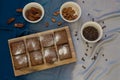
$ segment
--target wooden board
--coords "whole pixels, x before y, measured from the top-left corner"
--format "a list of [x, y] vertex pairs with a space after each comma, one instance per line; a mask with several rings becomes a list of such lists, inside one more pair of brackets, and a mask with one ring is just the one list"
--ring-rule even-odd
[[[43, 70], [55, 67], [67, 64], [71, 63], [76, 62], [76, 56], [73, 44], [71, 36], [70, 31], [68, 26], [67, 26], [65, 27], [64, 27], [56, 29], [46, 31], [33, 34], [21, 37], [8, 40], [10, 52], [13, 66], [15, 76], [18, 76], [23, 75], [37, 71]], [[70, 47], [72, 58], [67, 59], [63, 60], [60, 60], [58, 55], [58, 61], [53, 64], [46, 64], [45, 59], [44, 60], [44, 64], [43, 65], [31, 66], [31, 63], [29, 58], [29, 54], [28, 50], [27, 53], [26, 53], [28, 57], [29, 65], [29, 67], [27, 68], [22, 69], [18, 70], [15, 70], [14, 65], [13, 56], [11, 50], [10, 43], [21, 40], [24, 40], [25, 46], [26, 44], [26, 40], [25, 42], [26, 38], [32, 37], [35, 36], [33, 37], [38, 37], [42, 34], [47, 34], [52, 33], [53, 35], [55, 31], [62, 31], [60, 30], [65, 30], [67, 34], [69, 47]], [[56, 45], [54, 46], [56, 47]], [[58, 48], [54, 48], [56, 49]]]

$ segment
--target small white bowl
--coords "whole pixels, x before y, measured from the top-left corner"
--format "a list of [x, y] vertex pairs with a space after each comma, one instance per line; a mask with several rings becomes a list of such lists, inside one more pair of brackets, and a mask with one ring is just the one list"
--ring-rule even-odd
[[[81, 31], [80, 32], [82, 37], [86, 42], [91, 43], [96, 43], [97, 42], [102, 38], [103, 34], [103, 30], [101, 26], [96, 22], [89, 21], [89, 22], [84, 23], [81, 28]], [[88, 27], [91, 26], [97, 29], [98, 31], [99, 36], [98, 37], [96, 40], [92, 41], [89, 40], [85, 38], [83, 34], [83, 30], [87, 27]]]
[[[76, 2], [68, 1], [69, 2], [65, 2], [60, 8], [60, 15], [64, 21], [65, 20], [67, 22], [74, 22], [78, 20], [80, 18], [81, 14], [81, 8]], [[73, 20], [68, 20], [64, 18], [62, 14], [62, 10], [65, 8], [69, 8], [67, 7], [73, 7], [71, 8], [75, 11], [75, 15], [79, 16], [75, 19]]]
[[[27, 4], [26, 4], [23, 9], [23, 12], [22, 13], [25, 20], [31, 23], [36, 23], [40, 21], [41, 21], [44, 16], [44, 12], [45, 14], [44, 9], [41, 4], [35, 2], [31, 2]], [[28, 19], [27, 18], [25, 14], [26, 11], [32, 7], [34, 7], [40, 9], [42, 11], [42, 15], [41, 16], [38, 20], [32, 21]]]

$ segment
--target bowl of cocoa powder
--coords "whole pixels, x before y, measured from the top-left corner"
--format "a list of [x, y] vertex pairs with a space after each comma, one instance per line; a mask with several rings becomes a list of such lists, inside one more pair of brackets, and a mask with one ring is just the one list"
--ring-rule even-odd
[[25, 20], [31, 23], [36, 23], [40, 21], [41, 21], [44, 16], [44, 9], [41, 4], [40, 4], [36, 2], [32, 2], [27, 4], [26, 4], [24, 8], [23, 9], [23, 16]]
[[99, 41], [102, 37], [103, 33], [103, 30], [101, 26], [96, 22], [88, 21], [90, 22], [87, 22], [83, 24], [80, 32], [81, 32], [81, 35], [84, 41], [85, 40], [87, 42], [91, 43], [95, 43]]
[[78, 20], [80, 18], [81, 14], [81, 9], [80, 4], [79, 6], [76, 2], [68, 1], [69, 2], [65, 2], [60, 8], [60, 15], [64, 21], [65, 20], [67, 22], [74, 22]]

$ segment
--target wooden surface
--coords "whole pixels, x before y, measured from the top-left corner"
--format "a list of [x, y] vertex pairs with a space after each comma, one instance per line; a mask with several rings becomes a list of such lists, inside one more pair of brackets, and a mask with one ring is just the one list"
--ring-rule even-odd
[[[70, 45], [71, 55], [72, 53], [72, 58], [67, 59], [60, 61], [59, 58], [58, 53], [57, 53], [58, 59], [58, 61], [52, 64], [46, 64], [45, 59], [44, 57], [44, 64], [35, 66], [31, 66], [31, 63], [29, 57], [30, 59], [29, 54], [30, 53], [26, 50], [28, 58], [29, 63], [29, 67], [27, 68], [22, 69], [18, 70], [15, 70], [14, 65], [13, 58], [12, 57], [11, 48], [10, 51], [11, 56], [14, 72], [15, 76], [18, 76], [23, 75], [37, 71], [43, 70], [55, 67], [62, 65], [68, 64], [71, 63], [76, 62], [76, 55], [73, 44], [71, 36], [70, 31], [68, 26], [64, 27], [56, 29], [46, 31], [42, 32], [29, 35], [21, 37], [8, 40], [9, 44], [9, 49], [10, 47], [10, 43], [16, 41], [20, 40], [24, 40], [25, 46], [26, 44], [26, 40], [25, 42], [26, 38], [34, 37], [38, 37], [42, 34], [47, 34], [52, 33], [53, 35], [55, 30], [56, 31], [66, 30], [68, 38], [68, 44]], [[56, 44], [55, 43], [55, 48], [57, 52], [57, 50]], [[42, 51], [43, 53], [43, 48]]]

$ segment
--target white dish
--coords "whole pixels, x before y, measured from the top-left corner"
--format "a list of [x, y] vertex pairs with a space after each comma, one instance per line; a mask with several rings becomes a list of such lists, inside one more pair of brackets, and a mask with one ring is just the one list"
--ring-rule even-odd
[[[26, 5], [25, 6], [23, 9], [23, 16], [25, 20], [31, 23], [36, 23], [40, 21], [41, 21], [44, 16], [44, 12], [45, 14], [44, 9], [41, 4], [34, 2], [30, 2], [32, 3], [29, 3]], [[42, 11], [42, 15], [41, 16], [38, 20], [32, 21], [28, 19], [27, 18], [25, 14], [26, 11], [32, 7], [34, 7], [40, 9]]]
[[[96, 43], [97, 42], [102, 38], [103, 34], [103, 30], [101, 26], [96, 22], [88, 21], [90, 22], [87, 22], [83, 24], [80, 32], [82, 37], [86, 42], [91, 43]], [[88, 27], [91, 26], [97, 29], [99, 35], [97, 39], [92, 41], [89, 40], [85, 38], [83, 34], [83, 30], [87, 27]]]
[[[65, 2], [60, 8], [60, 15], [64, 21], [65, 20], [67, 22], [74, 22], [78, 20], [80, 18], [81, 14], [81, 8], [76, 2], [68, 1], [70, 2]], [[62, 10], [65, 8], [69, 8], [67, 7], [73, 7], [71, 8], [75, 11], [75, 15], [79, 16], [75, 19], [73, 20], [68, 20], [64, 18], [62, 14]]]

